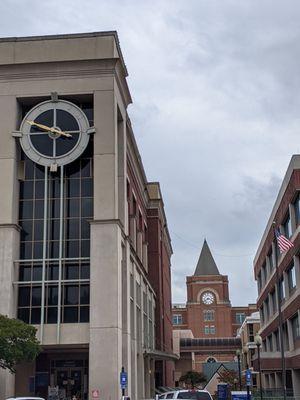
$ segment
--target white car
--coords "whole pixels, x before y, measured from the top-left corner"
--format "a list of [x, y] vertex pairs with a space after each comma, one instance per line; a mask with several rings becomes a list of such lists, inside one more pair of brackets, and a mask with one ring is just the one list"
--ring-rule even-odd
[[192, 390], [181, 390], [169, 392], [167, 392], [158, 396], [158, 399], [186, 399], [205, 400], [212, 400], [212, 398], [208, 391], [204, 390], [194, 390], [190, 389]]
[[38, 397], [16, 397], [12, 398], [8, 398], [7, 400], [45, 400], [45, 399]]

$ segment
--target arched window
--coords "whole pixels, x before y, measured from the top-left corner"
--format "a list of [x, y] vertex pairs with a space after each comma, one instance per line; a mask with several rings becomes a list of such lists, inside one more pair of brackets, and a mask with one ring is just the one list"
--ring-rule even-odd
[[218, 361], [214, 358], [214, 357], [210, 357], [205, 361], [208, 363], [214, 363]]

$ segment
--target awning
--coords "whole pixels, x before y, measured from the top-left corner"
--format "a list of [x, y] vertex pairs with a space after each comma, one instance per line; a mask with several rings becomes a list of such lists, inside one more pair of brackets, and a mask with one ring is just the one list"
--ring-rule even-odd
[[173, 353], [170, 353], [158, 350], [150, 349], [145, 349], [144, 352], [144, 356], [148, 356], [154, 359], [159, 360], [168, 360], [175, 361], [179, 360], [180, 357], [177, 355]]

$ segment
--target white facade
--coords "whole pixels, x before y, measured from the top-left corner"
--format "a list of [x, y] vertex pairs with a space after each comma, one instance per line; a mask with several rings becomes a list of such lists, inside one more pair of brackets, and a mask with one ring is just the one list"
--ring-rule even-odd
[[[15, 377], [4, 371], [0, 371], [0, 399], [16, 395], [29, 395], [29, 381], [38, 372], [41, 385], [47, 381], [50, 386], [57, 386], [60, 373], [66, 390], [72, 395], [72, 381], [80, 380], [80, 398], [91, 398], [92, 390], [99, 390], [101, 399], [105, 400], [121, 398], [119, 376], [122, 366], [128, 373], [128, 389], [126, 393], [133, 399], [148, 398], [154, 389], [154, 370], [152, 358], [144, 356], [144, 350], [154, 348], [154, 324], [155, 295], [147, 276], [147, 249], [145, 243], [130, 241], [126, 196], [127, 158], [129, 153], [138, 167], [135, 172], [139, 181], [145, 186], [144, 177], [130, 127], [127, 122], [126, 107], [131, 100], [126, 81], [126, 70], [115, 33], [106, 33], [52, 37], [9, 39], [0, 40], [0, 162], [1, 169], [0, 184], [2, 189], [0, 215], [0, 313], [13, 317], [17, 317], [17, 309], [33, 317], [33, 300], [22, 308], [18, 299], [18, 288], [26, 286], [24, 279], [20, 281], [20, 270], [30, 259], [20, 257], [20, 242], [22, 235], [19, 213], [20, 183], [23, 179], [21, 150], [18, 137], [13, 137], [12, 133], [19, 130], [23, 111], [43, 101], [51, 99], [51, 93], [56, 92], [59, 98], [72, 102], [89, 102], [93, 107], [93, 124], [94, 128], [92, 160], [93, 168], [93, 215], [89, 218], [90, 240], [88, 256], [76, 258], [76, 262], [85, 262], [90, 265], [90, 277], [83, 279], [75, 278], [73, 284], [89, 286], [89, 322], [63, 323], [67, 316], [67, 305], [58, 301], [57, 311], [60, 316], [56, 323], [45, 323], [43, 305], [47, 300], [42, 300], [42, 318], [36, 325], [43, 350], [38, 363], [19, 366]], [[59, 274], [59, 278], [47, 282], [46, 271], [47, 255], [44, 251], [41, 258], [30, 258], [32, 272], [39, 259], [43, 265], [41, 278], [28, 281], [32, 295], [32, 288], [40, 287], [42, 294], [53, 284], [57, 285], [59, 296], [65, 296], [65, 286], [70, 284], [70, 280]], [[60, 253], [57, 259], [60, 271], [62, 262], [67, 262]], [[49, 169], [43, 174], [50, 180], [53, 173]], [[63, 190], [59, 193], [66, 193], [65, 181], [60, 180]], [[58, 219], [64, 224], [65, 215], [60, 213]], [[43, 215], [45, 221], [43, 227], [47, 231], [47, 218]], [[48, 239], [43, 235], [41, 243]], [[58, 166], [58, 175], [63, 170]], [[147, 192], [143, 191], [143, 196], [147, 197]], [[66, 201], [64, 195], [60, 201]]]

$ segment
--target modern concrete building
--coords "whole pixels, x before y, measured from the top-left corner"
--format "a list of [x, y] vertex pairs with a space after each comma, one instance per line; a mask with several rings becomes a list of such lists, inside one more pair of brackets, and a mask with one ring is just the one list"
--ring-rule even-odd
[[232, 307], [229, 296], [228, 280], [228, 276], [221, 275], [205, 239], [194, 274], [195, 275], [186, 277], [187, 291], [187, 304], [173, 304], [173, 326], [174, 348], [180, 356], [180, 360], [176, 362], [175, 369], [175, 381], [177, 381], [183, 373], [190, 369], [194, 369], [202, 372], [205, 370], [207, 363], [217, 362], [225, 364], [234, 362], [236, 350], [241, 347], [241, 339], [236, 337], [238, 330], [246, 317], [256, 310], [256, 305], [252, 304], [240, 307]]
[[[300, 277], [299, 260], [300, 240], [299, 229], [300, 217], [300, 155], [294, 155], [289, 165], [258, 248], [254, 261], [254, 271], [258, 286], [258, 296], [257, 305], [260, 312], [261, 326], [260, 334], [263, 339], [261, 358], [261, 364], [264, 378], [263, 387], [268, 390], [279, 389], [283, 387], [279, 325], [277, 280], [276, 271], [276, 262], [278, 262], [279, 290], [280, 305], [282, 310], [284, 351], [286, 368], [286, 385], [288, 392], [296, 396], [300, 396], [300, 325], [299, 321], [300, 295]], [[288, 251], [280, 255], [274, 238], [273, 221], [282, 233], [294, 243], [294, 247]], [[258, 368], [257, 361], [254, 360], [255, 368]]]
[[[0, 39], [0, 186], [2, 190], [0, 213], [0, 313], [21, 319], [36, 326], [43, 351], [34, 363], [18, 366], [16, 376], [0, 370], [0, 399], [20, 395], [40, 394], [46, 398], [49, 388], [57, 388], [62, 398], [70, 398], [74, 395], [81, 399], [100, 398], [104, 400], [119, 399], [121, 395], [119, 376], [122, 366], [128, 374], [128, 386], [126, 393], [136, 400], [149, 397], [154, 393], [155, 381], [163, 385], [171, 385], [173, 381], [174, 357], [172, 350], [171, 310], [165, 306], [171, 301], [170, 271], [171, 244], [159, 184], [147, 181], [126, 109], [131, 100], [126, 80], [127, 72], [115, 31], [86, 34]], [[155, 320], [164, 317], [164, 324]]]

